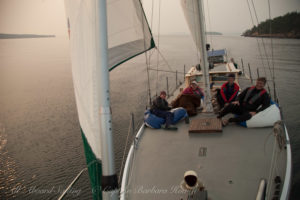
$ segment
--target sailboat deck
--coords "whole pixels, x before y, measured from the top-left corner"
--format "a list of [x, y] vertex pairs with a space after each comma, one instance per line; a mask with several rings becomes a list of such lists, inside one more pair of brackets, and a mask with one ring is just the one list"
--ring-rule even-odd
[[[192, 170], [196, 171], [200, 180], [204, 184], [210, 199], [255, 199], [259, 184], [261, 179], [266, 179], [269, 171], [274, 137], [270, 137], [272, 130], [271, 128], [265, 128], [249, 129], [236, 125], [230, 125], [223, 128], [223, 132], [207, 133], [188, 133], [189, 125], [182, 121], [178, 123], [178, 131], [170, 131], [162, 129], [157, 129], [145, 128], [144, 132], [135, 151], [127, 189], [127, 195], [128, 199], [186, 199], [188, 195], [180, 189], [180, 184], [183, 179], [184, 172], [188, 170]], [[214, 117], [213, 114], [199, 114], [189, 120], [200, 118]]]

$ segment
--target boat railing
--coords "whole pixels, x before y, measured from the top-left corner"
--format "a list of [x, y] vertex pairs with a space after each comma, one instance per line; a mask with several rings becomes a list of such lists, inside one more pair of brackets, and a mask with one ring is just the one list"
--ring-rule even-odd
[[256, 198], [256, 200], [264, 200], [265, 198], [266, 192], [266, 188], [267, 184], [265, 179], [262, 179], [260, 182], [257, 195]]
[[279, 200], [285, 200], [289, 199], [289, 195], [291, 186], [291, 182], [292, 166], [292, 159], [291, 148], [290, 141], [287, 129], [285, 125], [284, 126], [286, 141], [287, 159], [287, 164], [284, 183], [282, 190], [281, 195], [282, 198]]
[[136, 150], [139, 141], [144, 131], [144, 130], [145, 127], [143, 123], [135, 137], [133, 142], [130, 147], [129, 152], [127, 156], [126, 162], [124, 168], [122, 178], [120, 196], [120, 200], [124, 200], [126, 199], [127, 189], [128, 184], [130, 180], [131, 170], [132, 165], [132, 161], [134, 156], [135, 148]]
[[[283, 121], [279, 121], [274, 124], [273, 132], [274, 138], [272, 152], [271, 165], [268, 179], [268, 183], [266, 188], [265, 195], [266, 199], [272, 199], [274, 198], [282, 200], [288, 200], [289, 194], [289, 190], [291, 182], [291, 168], [292, 164], [291, 159], [291, 151], [289, 138], [287, 130]], [[286, 151], [286, 163], [285, 172], [279, 173], [277, 166], [280, 165], [280, 161], [278, 159], [281, 151]], [[282, 180], [284, 176], [284, 181]], [[282, 186], [282, 182], [284, 183]]]

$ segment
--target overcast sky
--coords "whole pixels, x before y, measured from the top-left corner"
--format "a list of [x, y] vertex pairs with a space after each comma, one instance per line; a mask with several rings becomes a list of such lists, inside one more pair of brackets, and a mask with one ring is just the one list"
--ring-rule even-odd
[[[0, 0], [0, 33], [22, 33], [45, 34], [66, 35], [66, 23], [64, 9], [64, 0]], [[252, 27], [252, 24], [247, 4], [247, 0], [203, 0], [206, 14], [207, 31], [216, 31], [224, 33], [235, 33], [240, 34], [245, 30]], [[180, 4], [180, 0], [143, 0], [145, 11], [148, 18], [149, 24], [151, 24], [151, 14], [152, 2], [154, 2], [154, 7], [153, 31], [156, 35], [158, 28], [158, 14], [159, 2], [161, 2], [160, 34], [172, 34], [189, 33]], [[271, 4], [271, 14], [272, 18], [293, 11], [300, 11], [300, 0], [270, 0]], [[260, 22], [268, 18], [268, 0], [253, 0]]]

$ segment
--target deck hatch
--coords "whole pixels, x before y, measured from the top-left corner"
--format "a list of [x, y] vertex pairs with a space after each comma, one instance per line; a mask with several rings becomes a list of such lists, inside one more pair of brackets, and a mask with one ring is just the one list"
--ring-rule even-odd
[[220, 119], [214, 118], [202, 118], [193, 120], [192, 121], [189, 128], [189, 133], [207, 133], [218, 132], [222, 132], [222, 125]]

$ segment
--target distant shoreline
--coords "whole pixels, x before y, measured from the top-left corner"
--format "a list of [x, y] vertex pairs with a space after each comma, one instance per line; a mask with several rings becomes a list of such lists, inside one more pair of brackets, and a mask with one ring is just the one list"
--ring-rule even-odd
[[206, 35], [224, 35], [222, 33], [218, 32], [206, 32]]
[[42, 38], [57, 37], [54, 35], [44, 35], [28, 34], [6, 34], [0, 33], [0, 39], [20, 39], [24, 38], [22, 39], [27, 38]]
[[259, 34], [256, 33], [247, 35], [244, 34], [240, 36], [249, 37], [253, 37], [268, 38], [274, 38], [289, 39], [300, 39], [300, 35], [298, 34], [299, 35], [293, 34], [286, 34], [282, 33], [272, 34]]

